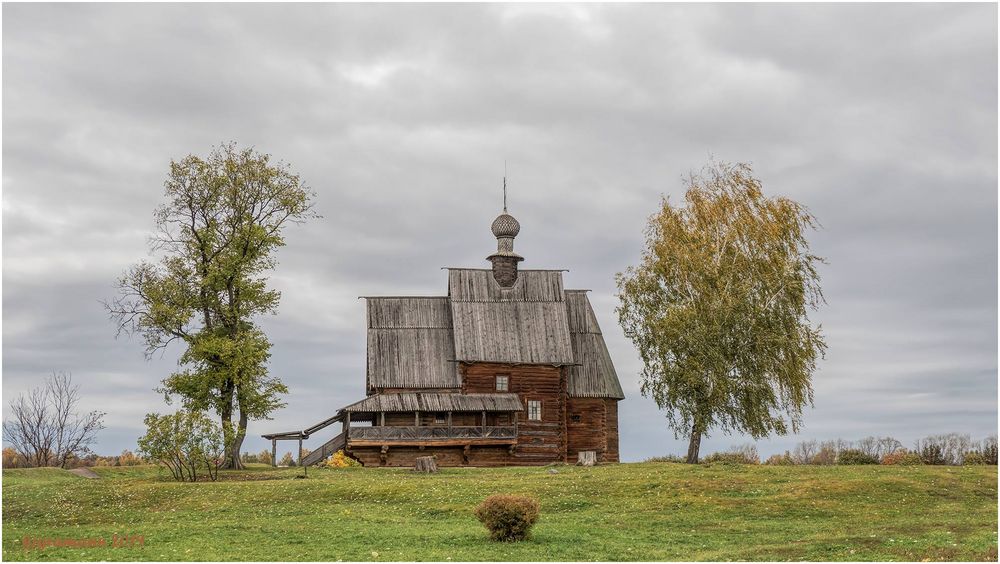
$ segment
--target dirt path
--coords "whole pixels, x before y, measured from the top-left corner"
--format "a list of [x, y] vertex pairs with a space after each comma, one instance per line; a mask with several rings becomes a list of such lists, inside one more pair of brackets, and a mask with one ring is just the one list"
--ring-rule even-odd
[[91, 479], [95, 479], [100, 478], [100, 476], [88, 468], [83, 467], [69, 470], [69, 472], [85, 478]]

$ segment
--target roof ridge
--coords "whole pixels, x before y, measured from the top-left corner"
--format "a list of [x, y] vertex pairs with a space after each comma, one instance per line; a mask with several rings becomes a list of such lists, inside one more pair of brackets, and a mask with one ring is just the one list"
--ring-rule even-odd
[[450, 297], [446, 295], [440, 296], [403, 296], [399, 295], [379, 296], [373, 296], [369, 295], [367, 296], [358, 296], [358, 299], [447, 299]]

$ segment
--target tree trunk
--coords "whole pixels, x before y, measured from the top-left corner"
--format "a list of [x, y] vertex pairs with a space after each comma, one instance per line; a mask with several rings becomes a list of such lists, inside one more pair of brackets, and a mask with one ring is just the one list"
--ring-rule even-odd
[[245, 439], [248, 420], [244, 412], [241, 409], [239, 417], [238, 426], [236, 430], [232, 435], [230, 444], [226, 445], [226, 459], [223, 467], [226, 469], [243, 469], [245, 468], [240, 457], [241, 448]]
[[231, 379], [227, 379], [222, 385], [220, 403], [221, 403], [220, 416], [223, 429], [224, 445], [224, 456], [223, 469], [243, 469], [244, 467], [240, 458], [240, 452], [246, 428], [246, 418], [241, 409], [240, 414], [239, 429], [234, 432], [232, 419], [236, 388], [235, 384]]
[[245, 469], [240, 456], [241, 449], [246, 435], [246, 423], [243, 417], [240, 418], [240, 426], [233, 440], [232, 447], [228, 455], [225, 468], [230, 469]]
[[702, 432], [696, 423], [692, 428], [692, 432], [690, 438], [686, 462], [690, 464], [697, 464], [699, 459], [699, 452]]

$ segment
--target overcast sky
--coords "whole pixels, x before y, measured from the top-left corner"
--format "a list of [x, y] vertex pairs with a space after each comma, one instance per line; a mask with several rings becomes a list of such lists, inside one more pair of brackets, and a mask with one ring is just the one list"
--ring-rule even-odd
[[[639, 260], [645, 222], [664, 194], [680, 199], [683, 175], [715, 158], [751, 162], [769, 194], [789, 196], [808, 206], [824, 225], [812, 238], [814, 250], [830, 262], [820, 270], [828, 305], [814, 316], [826, 333], [830, 350], [814, 377], [815, 407], [807, 410], [802, 435], [760, 441], [762, 454], [785, 450], [801, 439], [893, 435], [908, 444], [921, 435], [954, 431], [981, 438], [997, 429], [997, 5], [973, 5], [318, 5], [80, 5], [4, 4], [3, 9], [3, 405], [54, 370], [70, 371], [83, 389], [86, 407], [109, 412], [96, 451], [108, 454], [135, 447], [145, 412], [168, 410], [153, 388], [175, 368], [179, 348], [146, 362], [140, 340], [119, 339], [99, 300], [113, 297], [113, 281], [127, 266], [147, 256], [147, 241], [170, 161], [233, 139], [285, 161], [315, 190], [319, 220], [290, 228], [271, 282], [283, 295], [278, 315], [261, 321], [274, 343], [271, 369], [291, 390], [273, 421], [251, 422], [247, 449], [262, 450], [261, 433], [306, 427], [364, 396], [365, 325], [363, 295], [444, 295], [447, 266], [485, 267], [495, 244], [489, 225], [500, 209], [504, 160], [509, 164], [510, 210], [523, 226], [515, 244], [527, 268], [566, 268], [566, 287], [588, 289], [627, 397], [619, 406], [623, 460], [684, 451], [652, 401], [638, 393], [639, 358], [616, 322], [614, 274]], [[746, 440], [714, 432], [703, 444], [705, 454]]]

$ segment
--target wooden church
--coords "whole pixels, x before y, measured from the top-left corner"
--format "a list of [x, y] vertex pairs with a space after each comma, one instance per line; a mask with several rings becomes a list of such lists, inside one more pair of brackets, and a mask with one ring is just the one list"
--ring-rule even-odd
[[275, 446], [278, 440], [299, 440], [299, 445], [312, 434], [339, 421], [343, 432], [300, 460], [305, 465], [318, 463], [341, 449], [366, 466], [413, 466], [416, 457], [434, 455], [439, 466], [543, 465], [555, 462], [576, 462], [581, 452], [599, 462], [619, 461], [618, 402], [624, 395], [586, 290], [564, 290], [562, 270], [519, 270], [523, 258], [514, 252], [513, 244], [521, 225], [505, 210], [491, 224], [498, 243], [496, 252], [487, 257], [492, 269], [449, 268], [447, 295], [431, 297], [367, 297], [367, 397], [340, 409], [334, 416], [306, 430], [264, 435]]

